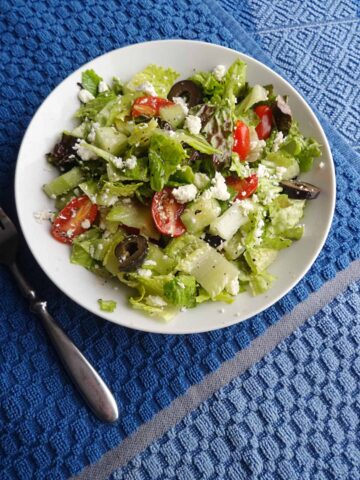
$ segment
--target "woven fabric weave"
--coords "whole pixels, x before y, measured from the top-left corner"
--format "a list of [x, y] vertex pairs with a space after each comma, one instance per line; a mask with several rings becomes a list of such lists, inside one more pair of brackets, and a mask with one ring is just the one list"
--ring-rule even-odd
[[347, 290], [314, 316], [262, 360], [253, 366], [245, 373], [219, 391], [143, 452], [132, 459], [129, 464], [111, 474], [110, 480], [163, 480], [173, 478], [184, 480], [198, 479], [235, 480], [331, 480], [359, 479], [360, 465], [360, 323], [360, 281], [350, 285]]
[[[337, 170], [338, 186], [338, 201], [334, 224], [324, 249], [308, 274], [286, 297], [262, 314], [236, 326], [205, 334], [178, 337], [155, 335], [132, 331], [107, 323], [88, 313], [69, 300], [49, 282], [25, 249], [21, 251], [21, 264], [26, 274], [44, 298], [48, 299], [52, 312], [79, 347], [100, 372], [115, 394], [122, 414], [118, 424], [110, 426], [100, 424], [88, 411], [63, 372], [41, 329], [21, 298], [8, 272], [0, 269], [0, 478], [66, 478], [99, 459], [101, 455], [118, 444], [133, 431], [227, 359], [231, 358], [282, 316], [360, 255], [359, 237], [360, 225], [357, 206], [360, 200], [359, 187], [360, 183], [356, 157], [324, 122], [332, 147]], [[204, 40], [229, 46], [268, 62], [261, 51], [243, 29], [219, 11], [214, 1], [180, 0], [174, 5], [163, 0], [109, 1], [66, 2], [59, 0], [14, 1], [8, 2], [3, 0], [0, 5], [1, 118], [0, 133], [0, 204], [14, 216], [13, 191], [13, 175], [17, 152], [24, 132], [37, 107], [58, 83], [81, 64], [105, 52], [129, 43], [162, 38], [183, 38]]]

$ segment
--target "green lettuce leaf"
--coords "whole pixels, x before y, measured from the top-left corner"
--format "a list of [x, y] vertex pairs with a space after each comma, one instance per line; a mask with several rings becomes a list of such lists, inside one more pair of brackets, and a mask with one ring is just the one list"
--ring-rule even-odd
[[304, 214], [305, 200], [296, 200], [290, 199], [285, 195], [280, 195], [269, 205], [269, 212], [271, 220], [271, 228], [275, 234], [280, 234], [283, 232], [296, 226]]
[[235, 108], [236, 98], [244, 87], [245, 86], [246, 78], [247, 67], [246, 63], [239, 59], [237, 59], [229, 68], [225, 76], [224, 83], [224, 91], [222, 97], [222, 101], [233, 108]]
[[97, 95], [97, 97], [83, 105], [77, 110], [75, 114], [75, 118], [79, 118], [79, 119], [83, 120], [87, 119], [94, 120], [98, 113], [110, 102], [116, 101], [116, 95], [111, 91], [107, 91]]
[[202, 153], [209, 155], [221, 153], [218, 149], [214, 147], [208, 142], [205, 139], [202, 135], [196, 135], [177, 130], [175, 137], [178, 141], [183, 142], [189, 145], [196, 150]]
[[148, 65], [145, 69], [138, 73], [125, 85], [124, 90], [125, 93], [136, 91], [140, 86], [146, 82], [149, 82], [154, 88], [156, 92], [157, 96], [161, 97], [166, 98], [172, 86], [179, 75], [176, 71], [171, 68], [166, 69], [160, 66], [152, 64], [153, 65]]
[[178, 165], [180, 165], [186, 156], [186, 152], [178, 141], [162, 133], [156, 133], [151, 137], [149, 151], [150, 183], [152, 189], [156, 191], [160, 191], [163, 189], [169, 178], [176, 170]]
[[164, 285], [164, 295], [166, 300], [170, 303], [178, 307], [182, 307], [191, 308], [196, 305], [196, 292], [197, 290], [195, 278], [193, 276], [180, 274]]
[[90, 69], [83, 72], [82, 71], [82, 76], [81, 83], [83, 88], [87, 90], [95, 97], [97, 96], [99, 83], [103, 80], [102, 77], [98, 76], [94, 70]]
[[113, 313], [116, 308], [117, 304], [116, 302], [112, 300], [108, 300], [98, 299], [98, 301], [100, 308], [101, 311], [109, 312], [111, 313], [112, 311]]
[[265, 293], [271, 286], [273, 282], [277, 278], [265, 271], [258, 274], [254, 274], [250, 276], [249, 284], [250, 288], [251, 291], [254, 296]]

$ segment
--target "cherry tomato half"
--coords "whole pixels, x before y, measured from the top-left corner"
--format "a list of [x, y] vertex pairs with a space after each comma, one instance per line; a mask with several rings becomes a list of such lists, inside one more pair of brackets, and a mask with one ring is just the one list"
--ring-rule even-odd
[[140, 97], [135, 100], [132, 107], [132, 117], [145, 116], [149, 117], [158, 116], [160, 108], [165, 106], [174, 105], [174, 103], [166, 99], [158, 97], [152, 96], [143, 96], [145, 97]]
[[256, 174], [254, 174], [246, 178], [242, 179], [234, 177], [226, 177], [226, 184], [235, 189], [238, 193], [236, 199], [242, 200], [247, 198], [251, 196], [256, 190], [258, 186], [258, 178]]
[[264, 139], [265, 140], [270, 136], [272, 128], [272, 115], [271, 108], [266, 105], [260, 105], [256, 107], [255, 106], [254, 110], [256, 114], [260, 119], [259, 123], [255, 129], [260, 140]]
[[185, 205], [178, 203], [173, 196], [171, 188], [167, 187], [161, 191], [154, 194], [151, 209], [152, 217], [157, 228], [162, 234], [173, 237], [177, 237], [183, 234], [187, 230], [182, 222], [180, 217], [185, 208]]
[[81, 196], [73, 199], [62, 209], [55, 219], [52, 225], [51, 232], [52, 236], [61, 243], [72, 244], [73, 239], [88, 229], [95, 220], [97, 215], [98, 210], [97, 205], [93, 204], [87, 196]]
[[233, 151], [237, 153], [242, 161], [244, 161], [249, 153], [250, 149], [250, 132], [248, 127], [246, 124], [239, 120], [236, 125], [233, 135], [234, 138]]

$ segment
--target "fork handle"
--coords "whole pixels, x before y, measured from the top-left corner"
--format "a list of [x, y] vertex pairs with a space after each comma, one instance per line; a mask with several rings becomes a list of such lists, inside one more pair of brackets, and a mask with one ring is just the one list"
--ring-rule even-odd
[[54, 319], [49, 313], [47, 309], [47, 302], [38, 299], [36, 293], [27, 282], [15, 263], [11, 263], [10, 269], [16, 279], [22, 294], [30, 303], [30, 310], [38, 316], [41, 321], [67, 372], [80, 393], [90, 408], [100, 420], [107, 422], [115, 422], [118, 418], [118, 409], [115, 399], [106, 385], [99, 375], [84, 356], [64, 332], [57, 324]]

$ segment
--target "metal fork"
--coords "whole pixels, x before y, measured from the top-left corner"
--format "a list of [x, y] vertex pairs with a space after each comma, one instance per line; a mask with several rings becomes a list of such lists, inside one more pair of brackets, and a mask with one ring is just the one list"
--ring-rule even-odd
[[47, 302], [39, 300], [35, 292], [29, 285], [20, 271], [16, 263], [16, 258], [18, 243], [18, 234], [16, 228], [4, 211], [0, 207], [0, 263], [8, 266], [15, 278], [22, 294], [30, 302], [30, 310], [38, 316], [59, 356], [60, 360], [80, 393], [90, 408], [100, 420], [107, 422], [115, 422], [118, 418], [118, 409], [115, 399], [106, 385], [99, 375], [70, 339], [56, 323], [54, 319], [49, 313], [47, 309]]

